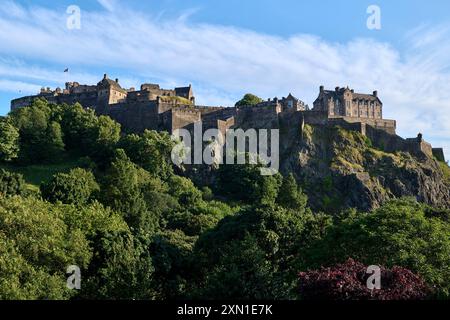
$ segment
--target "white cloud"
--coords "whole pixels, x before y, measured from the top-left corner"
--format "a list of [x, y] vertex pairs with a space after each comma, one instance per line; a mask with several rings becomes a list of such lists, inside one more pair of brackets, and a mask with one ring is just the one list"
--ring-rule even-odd
[[114, 11], [117, 5], [115, 0], [97, 0], [101, 6], [103, 6], [106, 10], [110, 11]]
[[[43, 64], [76, 65], [85, 70], [90, 68], [103, 69], [113, 68], [125, 70], [132, 79], [123, 79], [122, 83], [136, 85], [139, 80], [158, 79], [164, 84], [183, 84], [192, 83], [197, 93], [197, 101], [202, 104], [232, 104], [245, 92], [253, 92], [265, 98], [286, 95], [291, 92], [311, 105], [318, 92], [320, 83], [329, 88], [348, 85], [358, 91], [367, 92], [378, 90], [385, 107], [385, 117], [398, 119], [399, 133], [404, 136], [414, 136], [420, 131], [424, 133], [426, 139], [449, 145], [450, 127], [450, 26], [420, 26], [405, 36], [411, 48], [401, 53], [389, 44], [369, 39], [358, 39], [345, 43], [333, 43], [314, 36], [301, 34], [284, 38], [231, 27], [206, 24], [191, 24], [188, 19], [192, 11], [182, 14], [180, 18], [167, 21], [133, 11], [115, 1], [98, 0], [108, 11], [94, 12], [82, 11], [82, 30], [69, 30], [65, 28], [67, 15], [63, 12], [36, 7], [25, 8], [11, 2], [12, 11], [0, 10], [0, 55], [18, 57], [23, 61], [38, 61]], [[58, 73], [35, 68], [31, 71], [27, 70], [29, 63], [24, 66], [13, 64], [8, 69], [0, 59], [0, 75], [5, 78], [31, 78], [35, 81], [64, 82], [63, 76]], [[96, 82], [102, 76], [95, 74], [71, 75], [91, 83]]]
[[19, 93], [26, 95], [24, 94], [34, 94], [39, 91], [40, 87], [40, 86], [30, 83], [19, 81], [6, 80], [0, 79], [0, 91], [5, 91]]

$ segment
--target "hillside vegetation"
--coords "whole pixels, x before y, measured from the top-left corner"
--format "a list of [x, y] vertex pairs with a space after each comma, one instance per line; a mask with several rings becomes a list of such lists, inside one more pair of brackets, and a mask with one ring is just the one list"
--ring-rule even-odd
[[[365, 138], [338, 128], [328, 132], [309, 127], [307, 139], [288, 147], [299, 152], [284, 160], [283, 175], [260, 176], [260, 165], [219, 166], [211, 173], [215, 178], [209, 186], [196, 184], [173, 167], [170, 156], [174, 143], [168, 134], [149, 131], [138, 134], [124, 134], [117, 122], [77, 105], [52, 105], [37, 99], [31, 106], [16, 110], [0, 120], [0, 299], [310, 299], [312, 292], [322, 292], [322, 297], [334, 299], [403, 299], [450, 298], [450, 210], [446, 205], [433, 207], [414, 198], [397, 197], [388, 184], [378, 186], [375, 178], [386, 172], [410, 172], [419, 165], [406, 154], [391, 155], [372, 148]], [[390, 195], [374, 210], [361, 211], [340, 198], [343, 192], [354, 192], [358, 198], [360, 190], [349, 184], [346, 189], [337, 186], [335, 171], [342, 175], [368, 174], [367, 186], [381, 194]], [[373, 295], [361, 283], [357, 273], [366, 265], [382, 265], [384, 271], [411, 283], [406, 287], [387, 281], [379, 294]], [[81, 290], [67, 288], [67, 266], [76, 265], [81, 269]], [[331, 272], [343, 275], [342, 289], [336, 294], [333, 278], [320, 276]], [[300, 159], [300, 169], [286, 164]], [[301, 148], [307, 148], [324, 157], [312, 156]], [[431, 168], [441, 175], [447, 168]], [[312, 272], [305, 283], [305, 272]]]

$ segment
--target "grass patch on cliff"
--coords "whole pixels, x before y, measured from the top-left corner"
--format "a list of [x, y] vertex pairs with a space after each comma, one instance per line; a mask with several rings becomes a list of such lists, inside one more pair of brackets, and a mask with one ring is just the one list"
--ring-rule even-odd
[[440, 161], [438, 161], [439, 164], [443, 173], [444, 180], [446, 184], [450, 185], [450, 168], [448, 164], [444, 162]]
[[160, 97], [163, 102], [174, 103], [180, 104], [183, 105], [192, 105], [192, 103], [190, 100], [183, 97], [173, 96], [163, 96], [165, 97]]
[[333, 147], [335, 156], [333, 160], [335, 167], [339, 164], [343, 164], [347, 168], [354, 170], [361, 171], [364, 161], [363, 153], [366, 148], [367, 150], [367, 143], [364, 136], [357, 132], [346, 130], [340, 127], [338, 127], [334, 130], [335, 136], [333, 140]]
[[305, 124], [303, 130], [303, 137], [308, 140], [311, 140], [314, 130], [312, 126], [308, 124]]
[[333, 169], [339, 170], [345, 168], [346, 173], [364, 172], [365, 171], [363, 166], [357, 163], [353, 163], [348, 161], [342, 157], [340, 156], [334, 158], [332, 162], [331, 167]]

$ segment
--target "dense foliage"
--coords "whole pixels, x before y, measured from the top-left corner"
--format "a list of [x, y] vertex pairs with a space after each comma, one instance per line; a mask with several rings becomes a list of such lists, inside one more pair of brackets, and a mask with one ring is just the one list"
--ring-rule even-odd
[[350, 214], [330, 228], [325, 236], [311, 245], [300, 259], [302, 267], [329, 265], [352, 258], [367, 264], [379, 264], [391, 267], [395, 265], [405, 267], [419, 274], [442, 295], [449, 297], [450, 287], [448, 280], [450, 276], [449, 262], [450, 256], [450, 237], [449, 210], [436, 211], [411, 199], [402, 199], [389, 202], [379, 209], [370, 214]]
[[[260, 175], [261, 165], [234, 165], [211, 168], [212, 185], [200, 189], [185, 171], [173, 167], [170, 156], [173, 142], [168, 134], [148, 130], [140, 134], [125, 134], [116, 122], [79, 105], [52, 105], [43, 100], [35, 100], [30, 107], [18, 109], [0, 121], [0, 299], [176, 299], [196, 298], [219, 299], [317, 299], [368, 299], [367, 291], [361, 283], [360, 271], [364, 266], [359, 263], [343, 263], [352, 258], [366, 265], [384, 265], [388, 290], [373, 293], [369, 298], [390, 299], [449, 298], [450, 258], [450, 212], [448, 208], [434, 209], [408, 198], [392, 201], [369, 213], [360, 213], [350, 210], [334, 215], [312, 211], [308, 206], [308, 199], [292, 174], [267, 176]], [[81, 291], [67, 288], [67, 266], [76, 265], [81, 269]], [[47, 176], [29, 177], [36, 165], [52, 168]], [[255, 97], [247, 96], [242, 104], [257, 103]], [[336, 291], [340, 278], [346, 284]]]

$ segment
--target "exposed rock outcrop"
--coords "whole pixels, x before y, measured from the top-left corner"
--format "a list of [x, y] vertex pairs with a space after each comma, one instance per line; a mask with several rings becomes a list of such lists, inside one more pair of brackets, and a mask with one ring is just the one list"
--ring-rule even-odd
[[378, 207], [383, 203], [391, 198], [408, 196], [415, 197], [419, 201], [440, 207], [450, 208], [450, 182], [448, 177], [450, 170], [447, 165], [427, 156], [417, 157], [405, 152], [388, 153], [374, 148], [371, 141], [362, 134], [337, 127], [305, 125], [303, 132], [299, 132], [298, 128], [292, 127], [286, 129], [281, 132], [280, 146], [281, 158], [281, 169], [283, 173], [293, 172], [309, 197], [311, 206], [316, 209], [323, 209], [329, 211], [339, 210], [343, 208], [353, 207], [363, 210], [368, 210]]

